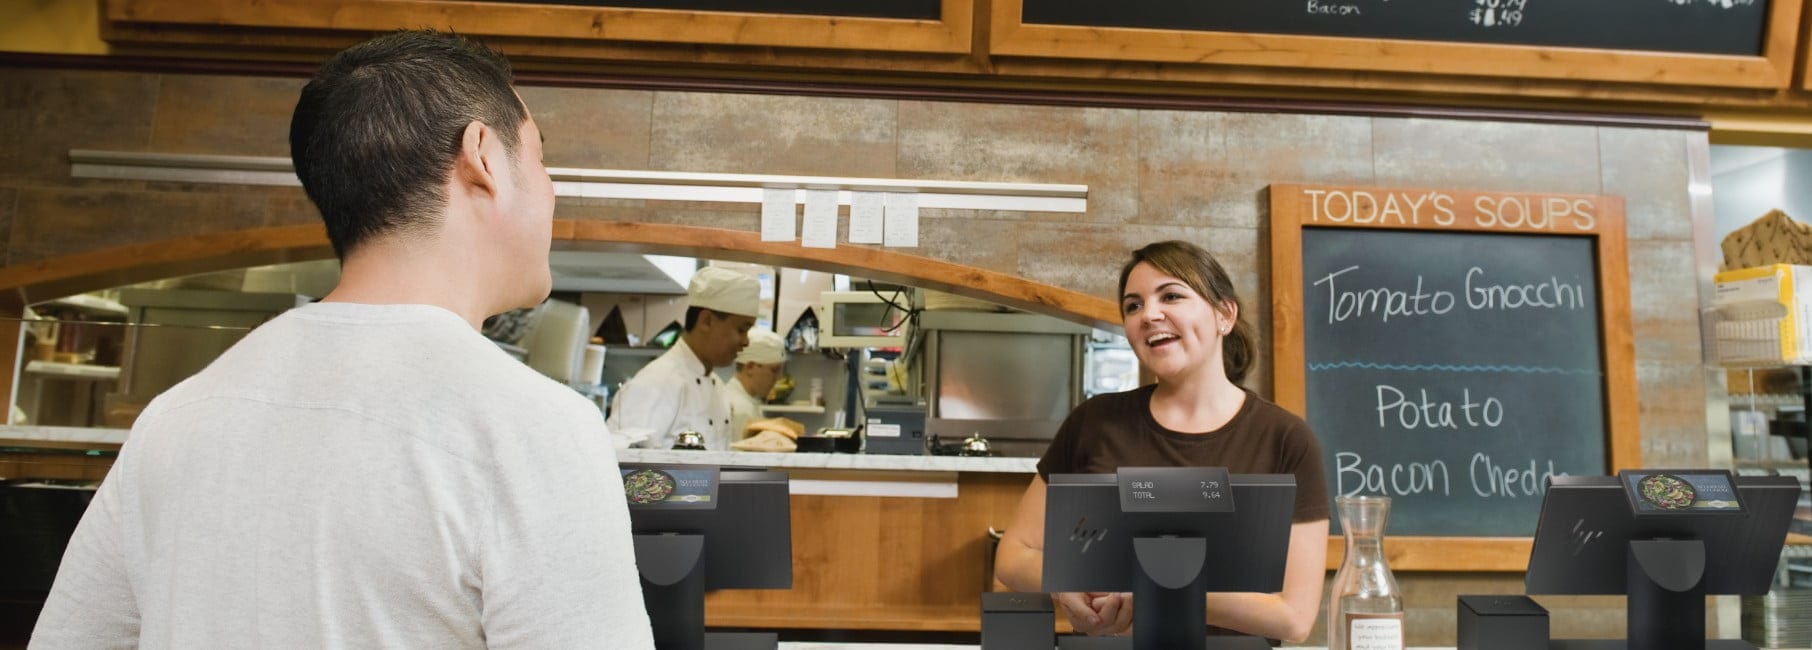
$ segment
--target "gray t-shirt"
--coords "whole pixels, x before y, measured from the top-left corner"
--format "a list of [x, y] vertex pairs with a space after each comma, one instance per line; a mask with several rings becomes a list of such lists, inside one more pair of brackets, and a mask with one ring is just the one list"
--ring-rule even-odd
[[431, 306], [322, 303], [291, 310], [258, 328], [200, 373], [157, 397], [138, 419], [123, 450], [73, 536], [31, 642], [33, 648], [431, 647], [652, 648], [652, 639], [635, 566], [628, 516], [614, 453], [598, 410], [578, 395], [508, 357], [453, 313]]

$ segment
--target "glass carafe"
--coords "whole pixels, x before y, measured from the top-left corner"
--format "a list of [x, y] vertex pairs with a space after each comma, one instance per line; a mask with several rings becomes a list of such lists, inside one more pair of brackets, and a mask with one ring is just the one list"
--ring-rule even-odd
[[1382, 550], [1382, 541], [1390, 506], [1389, 497], [1337, 497], [1336, 504], [1345, 539], [1344, 558], [1331, 587], [1327, 610], [1328, 650], [1403, 650], [1403, 601], [1396, 581], [1389, 568]]

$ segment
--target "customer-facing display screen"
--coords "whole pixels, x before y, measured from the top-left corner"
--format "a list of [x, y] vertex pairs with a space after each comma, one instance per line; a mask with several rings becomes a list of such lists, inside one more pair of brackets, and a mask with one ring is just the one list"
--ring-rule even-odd
[[1624, 470], [1619, 473], [1635, 515], [1729, 513], [1742, 513], [1742, 508], [1731, 476], [1727, 471], [1713, 470]]
[[626, 501], [630, 507], [645, 508], [709, 509], [715, 507], [719, 480], [717, 467], [623, 467], [621, 470]]

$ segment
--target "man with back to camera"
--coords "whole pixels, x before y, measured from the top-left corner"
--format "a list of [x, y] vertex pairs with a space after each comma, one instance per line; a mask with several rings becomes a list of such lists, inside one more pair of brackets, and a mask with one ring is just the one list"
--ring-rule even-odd
[[321, 213], [343, 274], [322, 302], [294, 309], [262, 325], [202, 371], [150, 403], [72, 538], [32, 640], [32, 648], [155, 647], [651, 647], [622, 488], [608, 434], [590, 402], [507, 356], [477, 331], [486, 316], [543, 301], [551, 289], [548, 261], [554, 200], [537, 126], [512, 87], [512, 72], [503, 55], [456, 35], [408, 30], [377, 37], [334, 55], [303, 90], [290, 124], [291, 154], [304, 188]]
[[637, 373], [613, 397], [609, 426], [619, 447], [633, 446], [656, 449], [671, 449], [682, 431], [701, 433], [707, 450], [728, 450], [731, 434], [729, 430], [729, 408], [723, 399], [713, 369], [730, 365], [749, 340], [748, 334], [760, 309], [759, 283], [754, 277], [719, 267], [706, 267], [697, 271], [690, 280], [683, 335], [671, 348]]

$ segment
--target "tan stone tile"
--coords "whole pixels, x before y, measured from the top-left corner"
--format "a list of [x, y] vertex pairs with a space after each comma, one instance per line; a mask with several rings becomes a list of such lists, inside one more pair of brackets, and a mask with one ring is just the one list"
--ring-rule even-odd
[[273, 226], [322, 224], [322, 220], [319, 211], [311, 201], [297, 189], [297, 196], [284, 198], [272, 198], [267, 202], [268, 210], [266, 225]]
[[1688, 190], [1690, 180], [1688, 157], [1689, 140], [1695, 139], [1704, 147], [1705, 136], [1702, 132], [1692, 133], [1676, 130], [1599, 128], [1599, 140], [1603, 194], [1624, 197], [1628, 235], [1631, 240], [1651, 239], [1692, 240], [1691, 199]]
[[1376, 185], [1391, 187], [1598, 194], [1600, 190], [1598, 141], [1594, 127], [1417, 118], [1373, 118], [1373, 156]]
[[15, 217], [18, 191], [10, 188], [0, 188], [0, 265], [7, 262], [3, 255], [9, 248]]
[[544, 158], [547, 166], [639, 170], [649, 169], [649, 159], [653, 93], [645, 91], [539, 87], [519, 87], [519, 92], [545, 137]]
[[885, 100], [843, 99], [791, 96], [673, 92], [659, 92], [653, 98], [653, 115], [660, 116], [653, 126], [648, 168], [659, 170], [857, 177], [895, 177], [896, 102]]
[[1344, 116], [1158, 111], [1144, 111], [1139, 118], [1139, 222], [1255, 228], [1261, 221], [1264, 191], [1273, 183], [1312, 183], [1334, 185], [1368, 185], [1372, 178], [1370, 120]]
[[265, 202], [257, 197], [222, 194], [210, 195], [144, 192], [108, 192], [32, 189], [19, 191], [14, 223], [10, 263], [19, 263], [122, 245], [150, 242], [200, 234], [238, 230], [264, 225], [267, 214]]
[[1638, 361], [1636, 367], [1643, 467], [1703, 467], [1708, 461], [1706, 386], [1700, 364]]
[[1129, 110], [933, 102], [900, 102], [899, 111], [898, 176], [908, 179], [1077, 184], [1088, 185], [1088, 209], [1085, 220], [1064, 214], [1031, 215], [1041, 220], [1127, 223], [1138, 216], [1138, 112]]
[[69, 173], [68, 150], [75, 149], [142, 151], [150, 144], [152, 114], [149, 108], [154, 104], [160, 77], [146, 74], [15, 68], [0, 70], [0, 144], [0, 169], [9, 174], [37, 178], [67, 178]]
[[905, 251], [909, 253], [949, 262], [1017, 276], [1018, 261], [1023, 253], [1016, 244], [1024, 225], [1009, 221], [972, 218], [963, 220], [949, 219], [927, 219], [921, 222], [919, 248]]
[[1701, 350], [1696, 270], [1692, 256], [1693, 246], [1690, 241], [1648, 240], [1631, 242], [1628, 247], [1632, 328], [1636, 341], [1636, 352], [1639, 360], [1679, 363], [1698, 363], [1702, 358]]
[[1158, 241], [1177, 239], [1193, 242], [1213, 254], [1222, 263], [1243, 299], [1250, 301], [1257, 291], [1255, 230], [1234, 228], [1196, 228], [1154, 225], [1081, 224], [1039, 223], [1022, 228], [1018, 237], [1019, 255], [1018, 271], [1021, 276], [1111, 300], [1115, 298], [1120, 268], [1138, 247]]
[[150, 148], [157, 152], [289, 157], [288, 136], [291, 118], [300, 92], [307, 80], [291, 78], [266, 78], [179, 74], [164, 76], [158, 93]]

